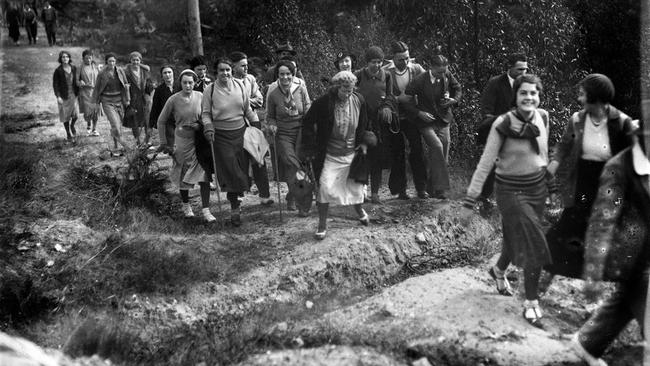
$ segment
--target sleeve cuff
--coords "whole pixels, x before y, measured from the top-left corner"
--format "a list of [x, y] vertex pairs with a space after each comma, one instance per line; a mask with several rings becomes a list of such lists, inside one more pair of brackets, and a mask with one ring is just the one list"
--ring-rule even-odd
[[476, 207], [477, 201], [476, 199], [468, 196], [466, 196], [463, 200], [462, 205], [465, 207], [473, 210]]

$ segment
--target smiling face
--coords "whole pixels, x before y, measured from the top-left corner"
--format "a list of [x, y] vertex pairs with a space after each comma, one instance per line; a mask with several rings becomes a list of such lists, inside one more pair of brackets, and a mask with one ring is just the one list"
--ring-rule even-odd
[[191, 75], [183, 75], [181, 79], [181, 85], [182, 89], [185, 94], [189, 94], [192, 93], [195, 84], [194, 79]]
[[114, 57], [109, 57], [106, 61], [106, 66], [110, 68], [114, 68], [116, 64], [116, 58]]
[[278, 69], [278, 80], [280, 85], [285, 88], [289, 87], [293, 81], [293, 76], [290, 69], [286, 66], [280, 66]]
[[226, 63], [219, 63], [217, 66], [217, 77], [218, 81], [224, 84], [228, 82], [232, 75], [232, 69], [230, 65]]
[[525, 115], [529, 115], [536, 110], [540, 103], [539, 91], [538, 90], [536, 84], [524, 82], [519, 88], [516, 92], [516, 103], [517, 109], [521, 114]]
[[168, 67], [167, 67], [162, 70], [162, 78], [165, 83], [165, 84], [170, 85], [173, 83], [174, 74], [172, 69]]
[[338, 62], [338, 66], [340, 71], [351, 71], [352, 65], [352, 61], [350, 56], [346, 56]]
[[134, 66], [139, 66], [141, 63], [141, 59], [139, 57], [135, 56], [130, 59], [131, 64], [136, 65]]

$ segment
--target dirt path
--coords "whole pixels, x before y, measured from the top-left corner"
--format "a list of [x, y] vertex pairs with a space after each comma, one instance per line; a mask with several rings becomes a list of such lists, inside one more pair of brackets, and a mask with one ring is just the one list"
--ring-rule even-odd
[[[247, 194], [243, 206], [244, 225], [238, 228], [181, 220], [177, 200], [160, 216], [140, 208], [128, 209], [124, 226], [99, 230], [88, 226], [85, 213], [56, 209], [25, 227], [34, 235], [24, 244], [35, 260], [55, 263], [41, 272], [50, 277], [68, 266], [89, 266], [98, 271], [97, 283], [115, 280], [95, 258], [117, 231], [125, 244], [135, 242], [176, 251], [198, 252], [211, 265], [214, 276], [186, 282], [181, 292], [117, 292], [90, 304], [64, 308], [18, 331], [47, 347], [60, 348], [76, 328], [87, 318], [116, 317], [128, 328], [138, 329], [139, 345], [169, 356], [168, 363], [198, 363], [223, 347], [217, 325], [237, 328], [242, 350], [250, 350], [242, 364], [323, 365], [371, 364], [376, 365], [403, 365], [425, 357], [435, 365], [578, 365], [578, 360], [569, 350], [565, 335], [575, 331], [592, 308], [579, 297], [579, 281], [559, 279], [542, 302], [547, 316], [546, 331], [530, 327], [521, 317], [520, 299], [497, 296], [486, 274], [486, 262], [473, 266], [443, 262], [461, 250], [484, 248], [477, 256], [488, 257], [498, 245], [498, 234], [491, 223], [480, 218], [467, 227], [460, 226], [455, 218], [459, 203], [414, 200], [397, 202], [382, 191], [386, 204], [368, 206], [372, 219], [370, 228], [359, 227], [350, 209], [334, 209], [327, 239], [319, 243], [312, 239], [317, 217], [300, 218], [294, 213], [285, 214], [281, 224], [277, 206], [261, 207], [255, 195]], [[2, 126], [7, 141], [36, 145], [43, 151], [47, 177], [41, 189], [65, 183], [64, 172], [75, 159], [86, 157], [98, 165], [120, 166], [125, 159], [101, 156], [110, 141], [106, 118], [99, 119], [99, 137], [84, 136], [83, 121], [77, 123], [81, 135], [77, 145], [66, 144], [64, 131], [58, 120], [55, 99], [51, 90], [51, 77], [60, 47], [10, 47], [4, 40], [0, 62], [2, 69]], [[438, 270], [418, 277], [404, 271], [404, 264], [431, 249], [444, 249]], [[611, 365], [631, 365], [635, 361], [620, 356], [635, 348], [634, 325], [606, 357]], [[459, 198], [466, 183], [465, 174], [455, 174], [452, 198]], [[248, 334], [251, 318], [269, 327]], [[78, 65], [82, 48], [66, 47]], [[158, 163], [164, 168], [170, 166], [170, 158], [161, 156]], [[262, 308], [268, 320], [250, 316]], [[227, 219], [228, 211], [224, 200], [220, 221]], [[213, 192], [212, 212], [219, 212]], [[271, 189], [275, 199], [277, 186], [272, 182]], [[232, 347], [237, 338], [227, 339]], [[71, 194], [70, 200], [83, 199]]]

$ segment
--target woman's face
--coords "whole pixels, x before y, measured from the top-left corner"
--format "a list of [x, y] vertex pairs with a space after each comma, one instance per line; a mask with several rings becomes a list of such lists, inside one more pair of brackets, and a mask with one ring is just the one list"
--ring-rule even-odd
[[195, 84], [194, 79], [191, 75], [183, 75], [181, 79], [181, 86], [183, 91], [188, 94], [192, 92]]
[[132, 64], [138, 66], [141, 64], [141, 59], [139, 57], [135, 56], [133, 57], [132, 57], [130, 61], [131, 63]]
[[167, 67], [162, 70], [162, 77], [163, 81], [167, 84], [172, 84], [173, 82], [174, 74], [173, 76], [173, 71], [172, 69]]
[[516, 105], [518, 110], [524, 114], [528, 114], [533, 112], [536, 110], [540, 103], [539, 91], [538, 90], [536, 84], [523, 82], [519, 88], [516, 92]]
[[116, 58], [114, 57], [109, 57], [106, 61], [106, 65], [112, 68], [113, 67], [115, 67], [116, 63]]
[[68, 53], [63, 53], [61, 56], [61, 63], [64, 64], [69, 64], [70, 60], [70, 55], [66, 54]]
[[219, 63], [217, 67], [217, 78], [220, 82], [224, 83], [228, 81], [231, 78], [232, 74], [232, 70], [231, 66], [225, 63]]
[[351, 82], [344, 82], [339, 86], [338, 91], [338, 96], [340, 100], [347, 100], [352, 94], [354, 90], [355, 85]]
[[83, 61], [85, 65], [90, 65], [92, 63], [93, 57], [91, 54], [89, 54], [83, 57]]
[[279, 84], [285, 88], [290, 86], [293, 80], [293, 76], [289, 68], [285, 66], [280, 66], [278, 70], [278, 76]]
[[350, 57], [348, 56], [347, 56], [340, 60], [338, 64], [340, 72], [341, 71], [351, 71], [352, 65], [352, 61]]
[[377, 73], [379, 70], [382, 64], [382, 59], [373, 59], [368, 62], [368, 70], [372, 73]]

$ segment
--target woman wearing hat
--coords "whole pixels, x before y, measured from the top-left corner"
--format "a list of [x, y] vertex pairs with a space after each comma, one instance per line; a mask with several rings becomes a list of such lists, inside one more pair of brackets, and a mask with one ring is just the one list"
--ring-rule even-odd
[[231, 205], [231, 222], [233, 226], [241, 226], [240, 202], [239, 197], [249, 189], [248, 160], [244, 145], [244, 133], [247, 125], [246, 118], [251, 124], [259, 122], [259, 118], [253, 111], [250, 105], [250, 99], [242, 82], [232, 77], [233, 62], [226, 57], [218, 59], [215, 63], [217, 74], [216, 81], [209, 85], [203, 94], [201, 118], [205, 127], [205, 134], [208, 141], [214, 141], [214, 152], [216, 157], [217, 179], [222, 191], [227, 192], [227, 197]]
[[353, 54], [347, 51], [344, 51], [337, 53], [336, 57], [334, 61], [335, 68], [339, 71], [348, 71], [353, 72], [353, 69], [356, 58]]
[[[200, 129], [199, 124], [204, 123], [201, 119], [201, 106], [203, 97], [202, 93], [194, 90], [194, 85], [198, 77], [192, 70], [187, 69], [180, 73], [179, 81], [182, 90], [174, 94], [166, 101], [157, 122], [161, 144], [159, 150], [166, 152], [173, 156], [173, 164], [170, 173], [170, 180], [179, 189], [182, 202], [182, 209], [185, 217], [193, 217], [194, 213], [189, 202], [189, 189], [193, 188], [195, 184], [199, 183], [202, 205], [202, 215], [205, 221], [210, 222], [216, 221], [209, 208], [210, 188], [209, 184], [210, 178], [198, 162], [196, 150], [195, 132]], [[165, 132], [165, 126], [172, 117], [176, 124], [173, 141], [168, 141]]]
[[[142, 56], [139, 52], [135, 51], [129, 54], [130, 63], [125, 66], [125, 73], [130, 86], [130, 91], [131, 99], [129, 108], [131, 111], [126, 113], [124, 120], [124, 127], [131, 128], [137, 147], [142, 143], [148, 144], [150, 138], [149, 119], [149, 114], [151, 107], [151, 94], [154, 90], [150, 74], [150, 67], [141, 63], [142, 61]], [[139, 140], [143, 128], [145, 132], [145, 136], [142, 142]]]
[[[582, 247], [587, 226], [598, 187], [598, 179], [606, 162], [612, 157], [630, 145], [632, 140], [631, 133], [634, 128], [631, 118], [611, 105], [615, 92], [613, 84], [609, 78], [602, 74], [590, 74], [579, 83], [578, 100], [584, 108], [573, 114], [567, 124], [566, 129], [549, 163], [548, 172], [554, 176], [557, 172], [562, 184], [560, 185], [564, 210], [559, 220], [547, 233], [547, 240], [553, 256], [553, 264], [544, 268], [549, 272], [577, 278], [581, 278], [581, 260], [571, 260], [570, 252]], [[551, 283], [548, 276], [543, 282], [544, 287]]]

